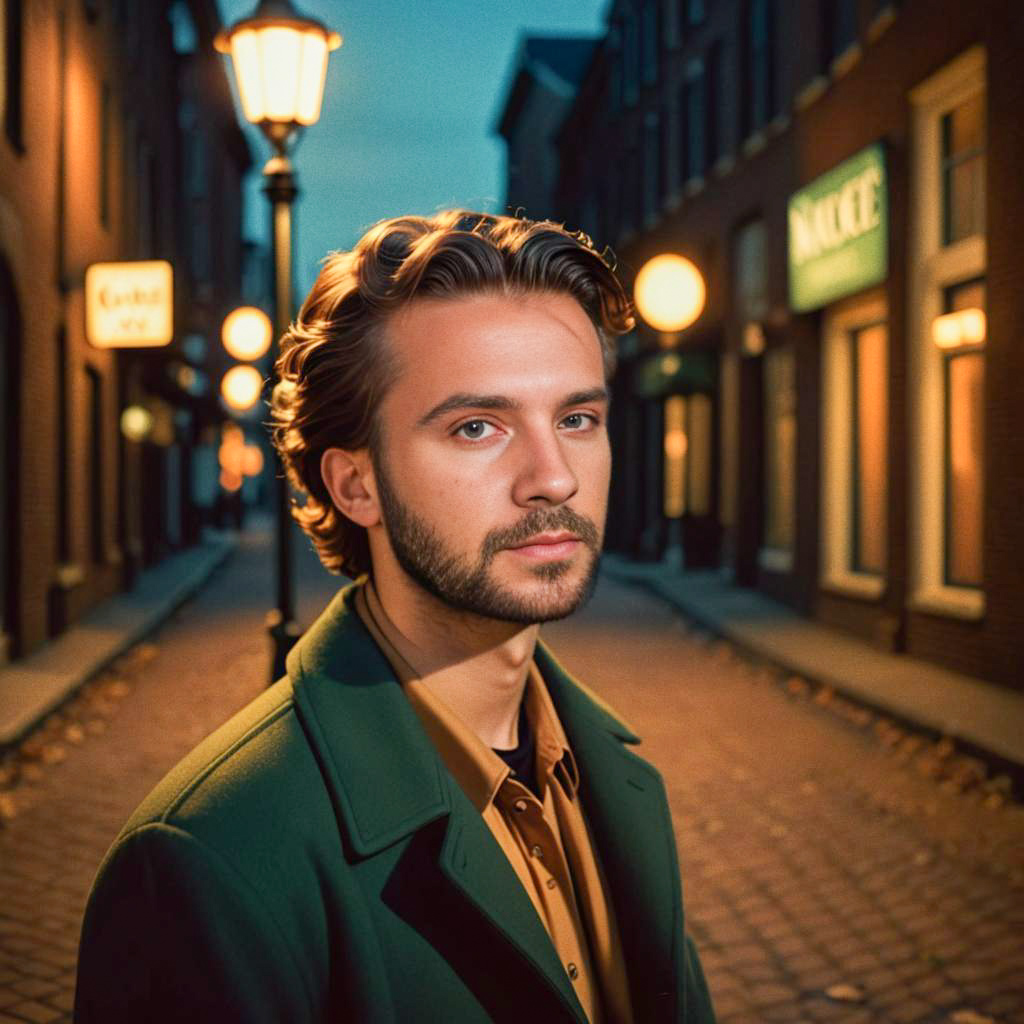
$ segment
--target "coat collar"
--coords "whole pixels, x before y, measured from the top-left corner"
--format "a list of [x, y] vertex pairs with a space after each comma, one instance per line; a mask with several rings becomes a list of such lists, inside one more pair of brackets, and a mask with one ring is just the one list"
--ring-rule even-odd
[[[395, 677], [395, 673], [355, 611], [353, 601], [358, 582], [341, 589], [289, 653], [287, 664], [300, 717], [319, 751], [331, 793], [357, 856], [371, 856], [452, 810], [442, 763]], [[573, 734], [596, 729], [630, 743], [640, 742], [638, 736], [598, 697], [567, 675], [543, 644], [538, 642], [535, 658], [571, 741]], [[375, 786], [353, 786], [345, 780], [377, 779]]]
[[[358, 582], [341, 590], [291, 651], [287, 660], [297, 712], [320, 762], [328, 788], [351, 851], [359, 858], [370, 857], [443, 816], [450, 817], [438, 866], [547, 979], [572, 1017], [585, 1021], [568, 979], [525, 893], [517, 893], [516, 876], [463, 792], [450, 784], [442, 762], [386, 660], [351, 604]], [[683, 935], [680, 883], [670, 813], [658, 771], [624, 747], [640, 739], [601, 699], [570, 677], [540, 641], [534, 655], [580, 768], [580, 796], [618, 917], [637, 1020], [673, 1021], [682, 982], [679, 968]]]

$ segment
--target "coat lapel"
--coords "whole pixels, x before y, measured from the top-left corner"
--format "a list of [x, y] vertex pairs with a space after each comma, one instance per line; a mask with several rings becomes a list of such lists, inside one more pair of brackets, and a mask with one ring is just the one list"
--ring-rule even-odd
[[494, 929], [544, 981], [560, 1014], [542, 1019], [564, 1019], [586, 1024], [586, 1017], [548, 935], [529, 898], [485, 822], [448, 773], [396, 679], [393, 670], [351, 606], [354, 585], [341, 590], [289, 654], [287, 666], [293, 685], [297, 712], [322, 769], [348, 852], [355, 858], [370, 858], [447, 814], [447, 825], [437, 858], [437, 869], [476, 911], [482, 927]]
[[597, 698], [566, 673], [543, 644], [538, 644], [536, 660], [547, 684], [577, 762], [580, 775], [580, 797], [596, 848], [595, 852], [605, 872], [625, 954], [636, 1021], [674, 1021], [682, 996], [680, 989], [683, 934], [681, 887], [672, 821], [661, 777], [655, 768], [629, 751], [623, 743], [639, 743], [639, 738]]

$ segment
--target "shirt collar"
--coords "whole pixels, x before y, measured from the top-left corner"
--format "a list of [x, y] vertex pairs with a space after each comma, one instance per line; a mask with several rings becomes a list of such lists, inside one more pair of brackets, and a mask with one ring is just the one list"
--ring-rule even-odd
[[[491, 804], [510, 773], [508, 765], [474, 733], [453, 708], [422, 680], [409, 659], [411, 645], [391, 620], [382, 606], [371, 580], [357, 589], [354, 606], [368, 629], [394, 669], [405, 694], [449, 771], [480, 813]], [[546, 779], [551, 772], [572, 799], [579, 787], [578, 769], [563, 728], [536, 663], [531, 660], [525, 692], [525, 709], [536, 739], [539, 776]]]

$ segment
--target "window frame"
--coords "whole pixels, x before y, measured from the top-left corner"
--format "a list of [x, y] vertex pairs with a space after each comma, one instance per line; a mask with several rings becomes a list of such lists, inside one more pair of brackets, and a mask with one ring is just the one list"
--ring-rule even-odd
[[[858, 332], [882, 324], [886, 325], [886, 391], [887, 415], [892, 414], [888, 385], [891, 357], [891, 324], [884, 291], [877, 289], [836, 304], [826, 309], [823, 320], [820, 397], [822, 489], [819, 514], [820, 564], [819, 585], [822, 589], [865, 600], [878, 600], [888, 587], [888, 572], [879, 573], [859, 568], [856, 563], [858, 499], [855, 336]], [[885, 465], [887, 507], [891, 500], [892, 464], [887, 451]], [[887, 522], [884, 527], [886, 534], [886, 563], [891, 557]]]
[[946, 424], [945, 355], [931, 340], [931, 324], [943, 312], [947, 287], [987, 274], [986, 236], [978, 233], [948, 245], [942, 245], [941, 116], [980, 91], [987, 97], [985, 49], [974, 45], [911, 91], [911, 215], [908, 260], [911, 269], [908, 302], [909, 380], [918, 382], [908, 395], [910, 407], [910, 450], [919, 454], [909, 461], [909, 582], [907, 602], [909, 609], [969, 620], [984, 618], [986, 604], [983, 578], [982, 588], [950, 584], [945, 577], [947, 519], [945, 503]]

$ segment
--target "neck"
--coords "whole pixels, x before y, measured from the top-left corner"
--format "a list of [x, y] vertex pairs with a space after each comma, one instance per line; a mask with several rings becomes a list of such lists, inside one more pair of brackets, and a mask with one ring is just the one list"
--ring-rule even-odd
[[482, 617], [451, 608], [408, 579], [381, 573], [372, 581], [376, 597], [386, 618], [392, 642], [427, 686], [448, 704], [489, 748], [511, 748], [518, 744], [518, 714], [540, 626], [511, 623]]

